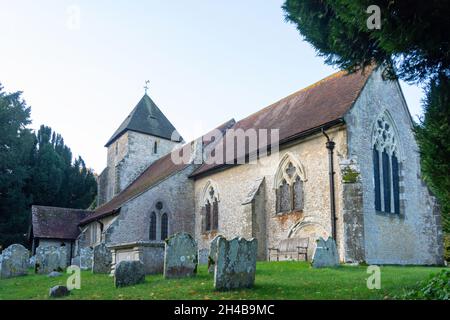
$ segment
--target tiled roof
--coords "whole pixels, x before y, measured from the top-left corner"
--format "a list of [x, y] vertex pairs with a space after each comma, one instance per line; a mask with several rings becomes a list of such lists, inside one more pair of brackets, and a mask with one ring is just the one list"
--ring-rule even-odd
[[[183, 140], [174, 127], [149, 96], [145, 94], [136, 106], [122, 123], [106, 144], [106, 147], [113, 143], [117, 139], [125, 132], [129, 130], [143, 133], [163, 138], [170, 140], [177, 135], [176, 141], [181, 141]], [[172, 136], [175, 130], [176, 134]]]
[[43, 206], [32, 206], [32, 228], [33, 236], [37, 238], [66, 239], [76, 239], [80, 232], [78, 226], [81, 220], [88, 216], [92, 211], [76, 209], [63, 208]]
[[[349, 74], [343, 71], [338, 72], [283, 99], [237, 122], [232, 129], [241, 129], [245, 131], [249, 129], [279, 129], [279, 139], [280, 145], [294, 137], [331, 123], [343, 118], [346, 112], [350, 109], [362, 90], [373, 68], [367, 68], [364, 72], [360, 71], [355, 73]], [[192, 177], [205, 174], [210, 171], [220, 167], [222, 168], [233, 165], [221, 164], [204, 164], [193, 172]], [[223, 148], [224, 160], [227, 153], [235, 154], [233, 150], [225, 150], [227, 136], [221, 140], [222, 146], [217, 146]]]
[[[140, 176], [121, 192], [108, 202], [96, 209], [94, 213], [84, 219], [80, 224], [85, 224], [117, 212], [124, 203], [135, 197], [169, 176], [189, 166], [189, 164], [175, 164], [171, 158], [171, 152], [151, 164]], [[223, 133], [227, 129], [233, 126], [235, 122], [233, 118], [217, 128], [219, 130]], [[191, 148], [191, 142], [181, 147], [180, 156], [186, 148]], [[203, 141], [206, 145], [212, 141]]]

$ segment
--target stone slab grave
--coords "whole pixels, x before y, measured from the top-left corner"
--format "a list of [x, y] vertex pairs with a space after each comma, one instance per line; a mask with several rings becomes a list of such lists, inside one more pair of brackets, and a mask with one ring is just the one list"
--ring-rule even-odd
[[106, 244], [103, 243], [98, 245], [93, 249], [93, 253], [92, 272], [95, 273], [100, 273], [109, 274], [111, 271], [112, 259], [112, 255], [111, 250], [107, 248]]
[[23, 246], [19, 244], [13, 244], [3, 250], [0, 261], [0, 279], [4, 279], [9, 278], [26, 275], [28, 271], [29, 261], [29, 251]]
[[330, 237], [325, 241], [321, 236], [317, 241], [317, 245], [314, 254], [313, 258], [312, 265], [315, 268], [331, 267], [335, 267], [339, 266], [339, 258], [336, 245], [334, 239]]
[[114, 283], [116, 288], [130, 286], [141, 283], [145, 282], [145, 271], [144, 264], [139, 261], [122, 261], [118, 263], [115, 269], [114, 276]]
[[72, 259], [71, 264], [74, 265], [78, 266], [83, 270], [90, 270], [92, 269], [93, 261], [93, 251], [94, 250], [89, 247], [84, 247], [86, 248], [80, 248], [78, 254], [78, 255], [73, 258]]
[[217, 241], [217, 258], [215, 266], [214, 279], [214, 286], [216, 290], [230, 290], [242, 288], [249, 288], [253, 287], [255, 280], [257, 252], [257, 240], [253, 238], [254, 239], [247, 240], [243, 238], [235, 238], [229, 241], [224, 238], [219, 238]]
[[171, 236], [165, 242], [164, 267], [164, 278], [168, 279], [173, 278], [177, 278], [195, 276], [197, 272], [198, 258], [198, 248], [197, 243], [190, 234], [182, 232]]
[[68, 265], [69, 255], [68, 251], [67, 246], [55, 247], [57, 246], [47, 246], [43, 247], [39, 246], [36, 250], [36, 255], [35, 272], [38, 274], [48, 274], [54, 271], [63, 271]]
[[218, 241], [220, 238], [224, 238], [223, 236], [219, 235], [218, 234], [210, 243], [210, 247], [208, 257], [208, 272], [210, 273], [214, 273], [216, 261], [217, 261], [217, 248]]

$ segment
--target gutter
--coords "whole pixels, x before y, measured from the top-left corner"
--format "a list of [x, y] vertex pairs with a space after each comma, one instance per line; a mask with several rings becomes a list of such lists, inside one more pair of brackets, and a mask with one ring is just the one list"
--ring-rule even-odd
[[[343, 118], [339, 118], [334, 120], [313, 128], [304, 131], [286, 138], [279, 141], [280, 151], [282, 145], [285, 145], [296, 140], [305, 138], [312, 135], [325, 130], [329, 129], [334, 126], [344, 124], [345, 122]], [[224, 163], [203, 172], [195, 174], [195, 173], [190, 175], [189, 178], [196, 179], [206, 176], [215, 172], [221, 171], [226, 169], [231, 166], [236, 166], [240, 164], [230, 164]], [[267, 145], [267, 151], [269, 155], [271, 151], [271, 145]], [[250, 156], [248, 152], [245, 156], [246, 157]]]

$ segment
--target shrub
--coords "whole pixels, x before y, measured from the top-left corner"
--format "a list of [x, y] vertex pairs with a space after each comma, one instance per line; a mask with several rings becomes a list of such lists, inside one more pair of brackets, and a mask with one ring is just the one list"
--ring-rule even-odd
[[411, 290], [399, 298], [404, 299], [413, 299], [436, 300], [450, 300], [450, 269], [440, 271], [438, 274], [432, 274], [428, 280], [418, 283], [418, 289]]

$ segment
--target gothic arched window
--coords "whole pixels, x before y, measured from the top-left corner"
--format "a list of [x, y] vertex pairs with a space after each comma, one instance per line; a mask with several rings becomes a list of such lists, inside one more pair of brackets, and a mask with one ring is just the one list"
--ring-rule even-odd
[[202, 217], [202, 232], [217, 231], [219, 227], [219, 201], [218, 194], [215, 187], [210, 183], [208, 183], [204, 192], [203, 199], [203, 203], [201, 215]]
[[393, 126], [388, 115], [384, 114], [375, 123], [372, 140], [373, 142], [373, 175], [374, 173], [375, 210], [383, 212], [400, 214], [400, 192], [399, 183], [400, 179], [399, 164], [399, 154], [397, 137]]
[[167, 213], [163, 213], [161, 217], [161, 240], [165, 241], [164, 240], [168, 237], [168, 217]]
[[304, 201], [303, 200], [303, 191], [304, 173], [299, 163], [293, 159], [292, 155], [286, 154], [281, 161], [275, 178], [276, 196], [276, 209], [277, 213], [288, 212], [298, 210], [303, 210]]
[[157, 228], [156, 223], [157, 223], [156, 218], [156, 213], [154, 212], [152, 212], [150, 218], [149, 238], [151, 240], [156, 240], [156, 232]]

